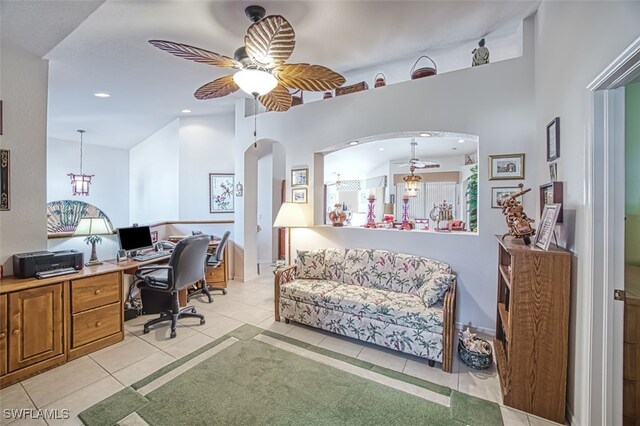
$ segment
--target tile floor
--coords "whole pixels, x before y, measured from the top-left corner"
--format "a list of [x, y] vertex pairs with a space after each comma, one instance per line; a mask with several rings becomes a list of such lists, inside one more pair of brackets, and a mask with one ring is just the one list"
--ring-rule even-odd
[[[328, 349], [455, 389], [465, 393], [500, 403], [500, 390], [495, 365], [488, 370], [480, 372], [468, 368], [455, 358], [452, 374], [442, 373], [437, 363], [435, 368], [429, 367], [425, 360], [294, 323], [275, 322], [273, 318], [273, 275], [268, 273], [253, 281], [245, 283], [230, 281], [227, 295], [214, 295], [214, 304], [204, 303], [204, 299], [191, 299], [198, 311], [206, 316], [207, 324], [200, 326], [197, 319], [186, 319], [179, 324], [176, 338], [169, 339], [169, 327], [159, 327], [147, 334], [143, 334], [143, 323], [153, 316], [140, 317], [125, 323], [125, 338], [122, 342], [83, 357], [41, 374], [0, 390], [0, 425], [56, 425], [60, 424], [79, 425], [78, 413], [179, 358], [199, 348], [245, 323], [250, 324]], [[6, 418], [9, 409], [67, 409], [70, 418], [61, 420], [13, 420]], [[556, 424], [501, 405], [505, 425], [513, 426], [541, 426]]]

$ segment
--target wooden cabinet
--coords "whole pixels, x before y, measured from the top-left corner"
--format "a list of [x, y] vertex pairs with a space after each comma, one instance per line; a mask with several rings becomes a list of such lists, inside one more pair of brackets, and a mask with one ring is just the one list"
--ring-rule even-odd
[[123, 340], [122, 270], [116, 267], [104, 265], [84, 269], [76, 274], [40, 280], [5, 277], [0, 282], [0, 387], [4, 387], [45, 370], [117, 342]]
[[71, 297], [71, 304], [69, 342], [69, 360], [73, 359], [119, 341], [123, 339], [122, 275], [119, 271], [110, 273], [98, 275], [70, 281]]
[[560, 423], [564, 423], [565, 413], [568, 347], [571, 255], [568, 251], [553, 247], [546, 252], [531, 245], [527, 246], [521, 241], [507, 237], [504, 241], [498, 236], [499, 248], [497, 314], [496, 337], [494, 341], [496, 358], [504, 404]]
[[229, 245], [227, 244], [224, 249], [223, 259], [221, 265], [216, 268], [206, 268], [205, 273], [205, 280], [208, 285], [213, 288], [226, 289], [227, 287], [229, 273], [228, 272], [228, 249]]

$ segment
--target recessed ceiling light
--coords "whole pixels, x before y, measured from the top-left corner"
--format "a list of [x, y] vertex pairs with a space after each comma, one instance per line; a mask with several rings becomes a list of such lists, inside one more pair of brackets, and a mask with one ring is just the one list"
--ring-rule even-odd
[[180, 112], [185, 113], [189, 113], [192, 111], [189, 109], [184, 109]]
[[384, 151], [384, 148], [380, 147], [382, 148], [379, 148], [379, 151]]
[[458, 143], [463, 143], [466, 141], [464, 139], [460, 139], [459, 138]]
[[432, 135], [429, 133], [423, 132], [425, 133], [420, 133], [419, 136], [424, 137], [429, 137]]
[[105, 98], [110, 97], [110, 94], [103, 92], [96, 92], [98, 93], [94, 93], [94, 96], [102, 98]]
[[353, 146], [357, 145], [360, 143], [357, 141], [352, 141], [348, 143], [350, 144], [348, 145]]

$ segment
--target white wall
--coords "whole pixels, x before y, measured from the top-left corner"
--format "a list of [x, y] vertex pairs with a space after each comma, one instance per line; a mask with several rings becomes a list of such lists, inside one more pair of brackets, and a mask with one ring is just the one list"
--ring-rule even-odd
[[232, 114], [222, 114], [222, 115], [182, 117], [179, 121], [179, 220], [227, 220], [235, 218], [233, 213], [210, 213], [209, 200], [209, 173], [234, 173], [233, 151], [234, 137], [234, 118]]
[[130, 190], [129, 195], [130, 205], [129, 224], [137, 223], [144, 224], [161, 221], [179, 219], [179, 158], [180, 154], [179, 139], [179, 120], [176, 119], [130, 150]]
[[[318, 224], [322, 223], [323, 172], [321, 164], [314, 162], [315, 152], [344, 144], [349, 140], [395, 132], [428, 130], [456, 132], [479, 135], [480, 164], [485, 164], [488, 154], [525, 153], [529, 159], [536, 149], [532, 37], [532, 21], [525, 22], [525, 33], [528, 37], [524, 57], [389, 86], [384, 90], [368, 91], [303, 105], [292, 109], [287, 114], [267, 113], [259, 117], [258, 137], [281, 141], [286, 148], [288, 169], [297, 164], [310, 164], [311, 190], [308, 215]], [[351, 247], [362, 246], [399, 249], [406, 252], [433, 257], [450, 263], [458, 276], [460, 285], [457, 320], [488, 330], [495, 328], [495, 291], [497, 267], [495, 234], [506, 232], [501, 212], [490, 208], [490, 186], [498, 186], [488, 182], [487, 170], [480, 166], [479, 236], [468, 236], [398, 233], [357, 229], [348, 230], [331, 228], [309, 231], [293, 232], [294, 248], [307, 248], [332, 246]], [[256, 241], [247, 228], [242, 236], [238, 231], [239, 223], [235, 230], [244, 250], [244, 272], [247, 277], [253, 274]], [[243, 158], [253, 127], [253, 119], [239, 117], [236, 133], [237, 158]], [[531, 175], [523, 183], [530, 188], [536, 183]], [[236, 162], [237, 174], [244, 164]], [[245, 169], [242, 173], [248, 175], [253, 172]], [[251, 206], [244, 217], [250, 217]], [[510, 182], [500, 181], [501, 186]]]
[[535, 175], [538, 186], [549, 181], [544, 144], [547, 124], [556, 116], [560, 117], [560, 134], [561, 156], [558, 162], [559, 180], [564, 182], [564, 223], [558, 227], [560, 243], [575, 253], [572, 271], [569, 376], [569, 404], [574, 424], [601, 424], [602, 403], [601, 398], [603, 370], [596, 365], [602, 362], [603, 353], [591, 353], [587, 343], [590, 337], [601, 352], [602, 346], [598, 344], [605, 338], [596, 323], [591, 330], [593, 314], [589, 300], [600, 301], [612, 296], [603, 294], [603, 283], [597, 283], [595, 288], [588, 288], [580, 268], [589, 267], [589, 260], [583, 256], [585, 239], [592, 230], [585, 228], [585, 150], [589, 137], [588, 118], [590, 114], [590, 94], [586, 86], [639, 35], [640, 2], [542, 2], [535, 19], [536, 49], [535, 75], [536, 83], [536, 138], [541, 147], [534, 151], [535, 167], [529, 168]]
[[258, 263], [267, 264], [273, 261], [272, 243], [273, 231], [272, 225], [275, 217], [272, 217], [273, 193], [273, 153], [270, 153], [258, 159], [258, 214], [257, 221], [259, 229], [257, 235], [258, 259]]
[[66, 175], [71, 172], [79, 173], [80, 169], [79, 162], [80, 142], [48, 138], [47, 145], [47, 202], [62, 200], [74, 200], [83, 201], [94, 205], [102, 210], [110, 219], [114, 227], [127, 226], [129, 222], [129, 150], [86, 144], [87, 134], [85, 134], [85, 142], [83, 146], [83, 169], [84, 173], [93, 175], [89, 196], [73, 196], [71, 191], [70, 178]]
[[3, 134], [0, 138], [0, 148], [10, 150], [10, 211], [0, 211], [0, 263], [3, 267], [5, 275], [12, 275], [12, 254], [47, 249], [46, 222], [46, 142], [48, 62], [30, 53], [14, 44], [6, 37], [0, 37], [1, 60], [0, 67], [0, 97], [3, 101]]

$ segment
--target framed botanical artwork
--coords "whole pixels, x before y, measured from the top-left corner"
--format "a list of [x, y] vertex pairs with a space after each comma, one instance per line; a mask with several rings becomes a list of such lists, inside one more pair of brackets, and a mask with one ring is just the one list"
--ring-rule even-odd
[[557, 180], [557, 162], [553, 162], [548, 164], [549, 167], [550, 181], [553, 182]]
[[555, 160], [560, 157], [560, 121], [559, 117], [555, 117], [546, 127], [547, 151], [547, 161], [549, 162]]
[[307, 188], [296, 188], [292, 189], [292, 202], [297, 203], [307, 203]]
[[307, 186], [309, 181], [308, 176], [309, 172], [308, 168], [303, 168], [299, 169], [291, 169], [291, 187], [298, 186]]
[[209, 173], [209, 195], [210, 213], [229, 213], [234, 212], [234, 174], [227, 174]]
[[525, 174], [525, 154], [513, 154], [491, 155], [489, 157], [489, 164], [490, 180], [513, 180], [524, 179]]
[[10, 174], [9, 170], [10, 164], [10, 150], [0, 150], [0, 211], [6, 211], [10, 210], [10, 191], [9, 180]]
[[491, 208], [501, 208], [505, 198], [511, 195], [522, 191], [522, 188], [515, 186], [517, 187], [491, 187]]
[[[544, 206], [552, 204], [557, 204], [561, 206], [563, 202], [563, 183], [556, 181], [540, 186], [540, 209], [543, 213]], [[558, 224], [563, 222], [563, 211], [562, 207], [560, 207], [557, 219]]]
[[553, 234], [559, 212], [561, 208], [561, 204], [546, 204], [542, 213], [534, 244], [538, 247], [546, 251], [547, 251]]

